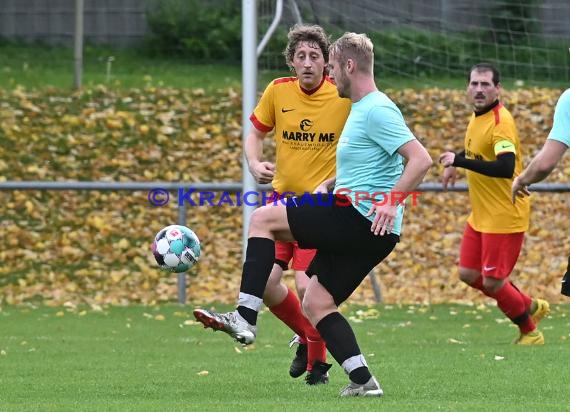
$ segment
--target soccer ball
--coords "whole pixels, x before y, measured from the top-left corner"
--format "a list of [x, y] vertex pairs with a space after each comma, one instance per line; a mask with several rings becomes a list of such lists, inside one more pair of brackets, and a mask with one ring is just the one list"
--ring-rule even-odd
[[160, 268], [167, 271], [179, 273], [187, 271], [191, 268], [198, 262], [201, 251], [200, 241], [194, 232], [190, 229], [181, 225], [170, 225], [160, 230], [156, 235], [152, 243], [151, 248], [154, 257]]

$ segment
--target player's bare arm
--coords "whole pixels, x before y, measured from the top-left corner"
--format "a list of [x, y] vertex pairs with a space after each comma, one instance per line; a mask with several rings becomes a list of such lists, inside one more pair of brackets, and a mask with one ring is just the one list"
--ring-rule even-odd
[[256, 182], [262, 184], [270, 183], [273, 179], [275, 171], [275, 166], [272, 162], [261, 161], [263, 150], [263, 141], [267, 133], [252, 128], [246, 139], [244, 146], [245, 155], [247, 160], [249, 169]]
[[[406, 159], [406, 165], [401, 177], [392, 189], [392, 193], [400, 195], [406, 195], [414, 190], [420, 184], [433, 162], [427, 150], [416, 140], [412, 140], [402, 145], [397, 152]], [[391, 232], [397, 212], [397, 204], [394, 202], [385, 202], [386, 204], [373, 205], [368, 213], [368, 216], [374, 214], [375, 216], [370, 230], [376, 235], [382, 236], [387, 233]], [[391, 199], [397, 198], [391, 195]]]
[[447, 190], [448, 186], [454, 187], [456, 182], [457, 174], [456, 168], [453, 165], [455, 158], [456, 154], [451, 151], [446, 151], [439, 156], [439, 163], [443, 165], [445, 169], [444, 168], [442, 179], [443, 190]]
[[561, 159], [568, 148], [564, 143], [554, 140], [548, 139], [540, 151], [525, 170], [513, 181], [512, 190], [512, 199], [514, 204], [517, 196], [521, 196], [530, 195], [527, 185], [541, 181], [550, 174]]

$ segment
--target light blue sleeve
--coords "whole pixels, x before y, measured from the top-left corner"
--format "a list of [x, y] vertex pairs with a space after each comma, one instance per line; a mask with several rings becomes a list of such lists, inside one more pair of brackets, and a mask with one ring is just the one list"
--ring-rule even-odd
[[400, 111], [395, 105], [386, 106], [382, 106], [377, 106], [370, 111], [368, 122], [369, 134], [376, 143], [380, 146], [388, 153], [392, 155], [404, 144], [416, 138], [406, 124], [403, 116]]
[[570, 89], [567, 89], [560, 97], [556, 105], [553, 122], [553, 126], [549, 134], [548, 139], [556, 140], [561, 142], [570, 148]]

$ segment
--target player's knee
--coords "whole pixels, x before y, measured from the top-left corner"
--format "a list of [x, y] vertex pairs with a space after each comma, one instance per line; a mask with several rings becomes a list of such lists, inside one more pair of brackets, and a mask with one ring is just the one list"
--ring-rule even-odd
[[483, 280], [483, 286], [486, 291], [492, 294], [496, 293], [497, 292], [501, 289], [504, 284], [504, 280], [503, 279], [499, 279], [487, 277], [486, 276]]
[[262, 207], [263, 208], [258, 208], [252, 212], [250, 219], [250, 230], [253, 230], [265, 227], [267, 222], [267, 211]]
[[249, 228], [250, 236], [253, 234], [262, 234], [270, 232], [281, 231], [288, 229], [288, 224], [286, 214], [282, 209], [270, 205], [268, 206], [264, 206], [257, 209], [251, 215]]
[[459, 277], [461, 281], [469, 285], [470, 285], [474, 284], [477, 279], [480, 275], [480, 273], [475, 270], [471, 269], [463, 268], [459, 268]]

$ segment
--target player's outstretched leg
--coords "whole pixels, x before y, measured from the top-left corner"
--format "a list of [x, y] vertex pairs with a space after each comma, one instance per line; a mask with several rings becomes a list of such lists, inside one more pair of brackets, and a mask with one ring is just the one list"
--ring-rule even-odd
[[205, 328], [211, 328], [217, 331], [223, 331], [235, 339], [235, 340], [244, 345], [249, 345], [255, 341], [256, 333], [256, 326], [251, 325], [236, 311], [225, 313], [218, 313], [202, 309], [195, 309], [193, 313], [196, 319], [203, 324]]

